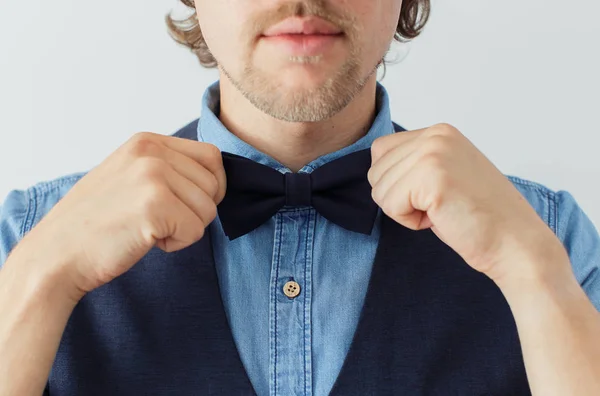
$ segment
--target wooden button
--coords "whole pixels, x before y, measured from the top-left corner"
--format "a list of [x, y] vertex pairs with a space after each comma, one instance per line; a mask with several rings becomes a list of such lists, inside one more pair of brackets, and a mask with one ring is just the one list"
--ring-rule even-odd
[[297, 282], [293, 281], [289, 281], [283, 286], [283, 291], [286, 296], [290, 298], [294, 298], [300, 294], [300, 286]]

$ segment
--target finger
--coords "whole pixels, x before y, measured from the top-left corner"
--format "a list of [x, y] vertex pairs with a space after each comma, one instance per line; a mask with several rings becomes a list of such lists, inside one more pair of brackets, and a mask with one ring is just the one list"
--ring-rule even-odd
[[410, 154], [416, 150], [418, 140], [414, 138], [394, 147], [372, 164], [368, 172], [367, 177], [372, 187], [378, 184], [381, 178], [390, 168], [394, 167], [397, 163], [406, 159]]
[[226, 176], [223, 164], [221, 151], [216, 146], [206, 143], [178, 137], [161, 135], [157, 134], [157, 139], [166, 146], [190, 158], [200, 164], [211, 172], [217, 178], [219, 189], [216, 199], [218, 204], [223, 198], [226, 190]]
[[418, 129], [420, 130], [398, 132], [390, 134], [377, 138], [372, 144], [371, 149], [372, 159], [372, 163], [376, 162], [389, 151], [395, 147], [404, 144], [409, 141], [414, 139], [420, 135], [422, 129]]
[[387, 190], [381, 201], [381, 207], [383, 212], [391, 218], [406, 227], [415, 230], [421, 230], [431, 227], [432, 223], [428, 216], [426, 211], [419, 210], [415, 202], [419, 187], [416, 180], [418, 172], [408, 172], [404, 177], [397, 179], [395, 183]]
[[397, 162], [385, 170], [377, 182], [373, 185], [372, 196], [376, 203], [381, 203], [387, 195], [389, 190], [399, 181], [397, 180], [405, 179], [407, 174], [413, 169], [418, 161], [418, 156], [416, 151], [412, 151], [407, 157], [402, 160]]
[[216, 176], [209, 170], [202, 165], [191, 158], [174, 150], [164, 146], [160, 154], [161, 158], [169, 164], [175, 171], [189, 180], [208, 194], [216, 202], [220, 187]]
[[[155, 239], [155, 245], [166, 252], [171, 252], [182, 249], [200, 240], [204, 235], [210, 216], [205, 214], [201, 217], [195, 212], [204, 213], [210, 212], [202, 208], [192, 210], [189, 206], [200, 207], [203, 201], [206, 205], [214, 205], [212, 199], [192, 183], [169, 167], [165, 167], [163, 171], [170, 184], [163, 184], [161, 189], [153, 188], [153, 193], [161, 195], [154, 198], [149, 218], [151, 226], [151, 237]], [[190, 185], [198, 192], [198, 196], [206, 198], [192, 199], [195, 203], [191, 206], [185, 203], [179, 196], [194, 196], [188, 192], [183, 193], [180, 191]], [[182, 186], [177, 182], [182, 181]]]
[[217, 213], [216, 204], [212, 197], [204, 190], [185, 177], [180, 174], [173, 169], [167, 168], [165, 172], [166, 181], [169, 188], [178, 199], [190, 209], [194, 216], [200, 219], [206, 228], [215, 218]]
[[172, 203], [162, 206], [163, 212], [157, 215], [160, 222], [163, 223], [159, 227], [165, 230], [166, 237], [157, 240], [156, 246], [168, 253], [180, 250], [189, 246], [201, 239], [204, 236], [207, 225], [186, 205], [183, 202], [173, 195]]

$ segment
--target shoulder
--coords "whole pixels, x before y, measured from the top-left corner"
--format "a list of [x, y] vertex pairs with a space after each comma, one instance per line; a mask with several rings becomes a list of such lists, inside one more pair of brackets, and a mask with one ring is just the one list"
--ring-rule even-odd
[[506, 176], [528, 201], [538, 214], [553, 231], [565, 247], [570, 257], [572, 268], [577, 279], [598, 310], [600, 310], [600, 238], [597, 228], [572, 194], [565, 190], [555, 191], [539, 183], [514, 176]]
[[53, 179], [39, 182], [25, 189], [17, 189], [10, 191], [0, 203], [0, 267], [2, 266], [11, 250], [54, 206], [87, 172], [80, 172], [67, 175]]

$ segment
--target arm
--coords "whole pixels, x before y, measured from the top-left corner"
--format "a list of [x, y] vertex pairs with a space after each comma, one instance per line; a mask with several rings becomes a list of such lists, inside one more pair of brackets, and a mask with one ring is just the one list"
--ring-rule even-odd
[[537, 395], [600, 395], [600, 318], [592, 304], [600, 308], [600, 239], [598, 233], [570, 194], [563, 192], [554, 193], [542, 185], [524, 184], [533, 188], [535, 201], [543, 201], [540, 214], [515, 187], [459, 130], [444, 122], [427, 128], [388, 135], [376, 139], [371, 146], [372, 164], [367, 176], [373, 188], [372, 196], [385, 213], [400, 224], [415, 230], [429, 228], [472, 267], [494, 280], [506, 297], [516, 321], [531, 389]]
[[[31, 208], [36, 196], [29, 190], [12, 190], [0, 207], [0, 395], [40, 395], [47, 382], [47, 377], [59, 343], [61, 335], [74, 304], [74, 299], [63, 295], [65, 285], [57, 274], [41, 273], [42, 268], [58, 268], [51, 261], [60, 262], [51, 258], [50, 250], [46, 250], [22, 248], [18, 243], [32, 237], [23, 235], [30, 231], [26, 224], [30, 224], [37, 213]], [[37, 200], [33, 208], [44, 208], [46, 201]], [[58, 197], [51, 195], [47, 202], [52, 202]], [[35, 257], [35, 252], [44, 252]]]
[[52, 258], [29, 253], [17, 246], [11, 254], [0, 272], [0, 339], [0, 395], [39, 395], [43, 392], [60, 340], [68, 319], [76, 303], [77, 299], [67, 293], [68, 288], [66, 282], [59, 274], [43, 273], [41, 268], [60, 268], [61, 265], [47, 265]]
[[499, 285], [512, 310], [520, 337], [529, 384], [534, 395], [600, 395], [600, 316], [572, 274], [572, 273], [544, 279], [534, 277], [511, 280]]
[[521, 341], [528, 378], [534, 395], [600, 395], [600, 298], [600, 236], [590, 220], [569, 193], [560, 191], [549, 200], [550, 208], [556, 207], [555, 233], [564, 247], [556, 245], [548, 245], [556, 248], [517, 258], [521, 268], [556, 269], [544, 273], [531, 275], [519, 274], [511, 279], [504, 279], [498, 283], [508, 301], [516, 321]]
[[[167, 252], [181, 250], [198, 241], [216, 216], [218, 203], [225, 197], [226, 177], [220, 150], [211, 144], [146, 132], [136, 134], [86, 175], [60, 179], [28, 191], [11, 193], [0, 210], [0, 264], [16, 244], [0, 273], [0, 395], [40, 395], [43, 390], [67, 322], [77, 302], [87, 293], [111, 281], [131, 268], [155, 246]], [[38, 217], [40, 223], [28, 231]]]

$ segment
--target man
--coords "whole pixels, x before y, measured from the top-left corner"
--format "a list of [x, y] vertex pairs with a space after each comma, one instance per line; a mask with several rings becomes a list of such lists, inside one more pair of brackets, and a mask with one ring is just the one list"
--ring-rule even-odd
[[248, 1], [181, 0], [197, 12], [186, 22], [168, 21], [174, 38], [192, 48], [205, 66], [218, 65], [222, 78], [205, 93], [202, 117], [171, 136], [139, 132], [90, 173], [71, 175], [8, 194], [0, 212], [0, 313], [0, 395], [8, 395], [270, 395], [600, 395], [600, 237], [591, 222], [567, 191], [552, 191], [539, 184], [502, 174], [455, 128], [445, 123], [409, 132], [392, 123], [386, 90], [376, 82], [375, 72], [394, 37], [408, 39], [417, 36], [427, 20], [429, 0], [314, 0]]

